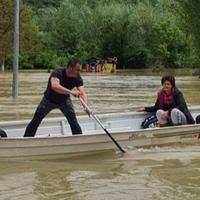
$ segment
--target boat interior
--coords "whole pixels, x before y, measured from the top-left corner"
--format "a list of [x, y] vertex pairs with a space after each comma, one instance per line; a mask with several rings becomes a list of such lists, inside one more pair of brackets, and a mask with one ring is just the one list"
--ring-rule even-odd
[[[141, 123], [148, 115], [147, 113], [131, 112], [121, 113], [102, 114], [98, 116], [99, 119], [102, 124], [110, 133], [130, 131], [133, 131], [141, 129]], [[64, 117], [60, 118], [45, 118], [40, 125], [36, 133], [35, 137], [59, 136], [67, 136], [72, 135], [70, 127], [66, 119]], [[20, 121], [1, 121], [0, 126], [6, 133], [8, 137], [23, 137], [27, 124], [31, 121], [27, 120], [22, 120]], [[81, 127], [84, 135], [87, 134], [93, 134], [104, 133], [104, 131], [100, 125], [96, 121], [91, 115], [91, 117], [85, 116], [77, 116], [78, 120]], [[194, 118], [200, 114], [200, 107], [196, 108], [195, 107], [190, 110]]]

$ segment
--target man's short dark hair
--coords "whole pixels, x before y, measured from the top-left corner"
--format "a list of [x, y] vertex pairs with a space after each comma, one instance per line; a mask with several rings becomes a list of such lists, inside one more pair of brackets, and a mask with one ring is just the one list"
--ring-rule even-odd
[[66, 67], [68, 68], [72, 67], [70, 68], [74, 68], [77, 64], [81, 64], [80, 60], [76, 58], [72, 58], [71, 61], [70, 59]]
[[163, 85], [165, 81], [169, 81], [174, 88], [175, 86], [175, 80], [174, 76], [168, 75], [167, 76], [163, 76], [161, 80], [161, 84]]

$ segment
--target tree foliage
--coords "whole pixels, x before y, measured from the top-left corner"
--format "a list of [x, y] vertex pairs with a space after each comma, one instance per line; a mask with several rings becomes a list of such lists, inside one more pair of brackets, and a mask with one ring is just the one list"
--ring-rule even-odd
[[182, 20], [184, 20], [184, 24], [187, 28], [187, 32], [188, 32], [194, 35], [196, 44], [199, 52], [200, 54], [200, 11], [199, 13], [200, 7], [200, 1], [198, 0], [191, 0], [193, 1], [187, 0], [177, 0], [177, 2], [174, 2], [175, 7], [177, 12], [181, 17]]
[[35, 11], [36, 11], [41, 8], [54, 7], [59, 7], [62, 0], [41, 0], [37, 1], [33, 0], [24, 0], [24, 1], [27, 5], [32, 6]]
[[[3, 63], [8, 58], [11, 53], [12, 55], [13, 43], [13, 30], [14, 24], [13, 26], [14, 8], [14, 4], [12, 0], [0, 0], [0, 11], [1, 9], [0, 16], [0, 62]], [[20, 41], [20, 51], [29, 53], [33, 52], [37, 52], [40, 48], [39, 42], [38, 39], [38, 29], [36, 23], [33, 21], [31, 13], [31, 8], [21, 3], [20, 10], [20, 33], [19, 37]]]
[[13, 1], [11, 0], [0, 0], [0, 11], [1, 9], [0, 16], [0, 61], [1, 63], [4, 62], [7, 56], [11, 51], [12, 47], [12, 37], [13, 19]]
[[[195, 36], [197, 47], [200, 49], [199, 5], [197, 0], [192, 1], [186, 0], [118, 0], [56, 0], [43, 0], [39, 1], [31, 0], [22, 0], [26, 4], [21, 4], [20, 13], [21, 20], [20, 29], [20, 42], [21, 62], [23, 67], [36, 68], [52, 67], [63, 62], [70, 57], [75, 56], [83, 60], [86, 60], [92, 57], [96, 57], [105, 59], [111, 56], [117, 56], [120, 66], [135, 67], [147, 67], [152, 66], [158, 63], [167, 67], [172, 67], [193, 66], [197, 63], [198, 57], [194, 42], [193, 35]], [[0, 30], [0, 38], [3, 38], [0, 48], [0, 55], [1, 61], [6, 58], [11, 53], [12, 45], [12, 39], [13, 9], [12, 0], [0, 0], [0, 7], [3, 12], [0, 13]], [[187, 26], [183, 25], [183, 20]]]

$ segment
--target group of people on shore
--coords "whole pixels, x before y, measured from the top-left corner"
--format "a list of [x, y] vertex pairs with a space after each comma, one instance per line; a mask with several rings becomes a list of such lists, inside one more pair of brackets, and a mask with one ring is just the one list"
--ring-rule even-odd
[[118, 61], [117, 57], [108, 57], [106, 60], [102, 59], [94, 59], [96, 58], [83, 62], [82, 65], [82, 69], [83, 69], [87, 72], [101, 72], [105, 71], [107, 67], [106, 68], [107, 64], [111, 63], [113, 66], [117, 64], [117, 59]]
[[[82, 134], [81, 128], [77, 120], [74, 108], [71, 100], [70, 95], [77, 97], [81, 97], [86, 104], [88, 103], [88, 98], [84, 86], [83, 80], [80, 74], [81, 66], [81, 62], [77, 59], [71, 59], [66, 66], [58, 68], [52, 71], [49, 78], [47, 86], [41, 101], [38, 106], [32, 119], [26, 128], [25, 132], [24, 137], [34, 137], [39, 126], [44, 117], [52, 110], [56, 108], [60, 109], [68, 121], [73, 135], [78, 134]], [[176, 87], [175, 80], [174, 76], [168, 75], [170, 76], [162, 76], [161, 82], [162, 88], [158, 92], [157, 98], [154, 106], [146, 107], [142, 107], [135, 110], [139, 112], [145, 112], [143, 111], [154, 113], [160, 126], [180, 125], [187, 124], [194, 124], [195, 122], [188, 108], [183, 95], [181, 91]], [[6, 132], [0, 129], [0, 134], [2, 137], [6, 137]], [[84, 111], [89, 114], [88, 108], [84, 108]]]

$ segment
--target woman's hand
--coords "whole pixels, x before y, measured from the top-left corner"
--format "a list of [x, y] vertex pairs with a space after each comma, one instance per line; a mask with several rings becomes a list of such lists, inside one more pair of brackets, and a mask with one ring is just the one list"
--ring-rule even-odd
[[137, 108], [136, 111], [139, 112], [144, 112], [145, 110], [145, 108], [143, 107], [139, 108]]

